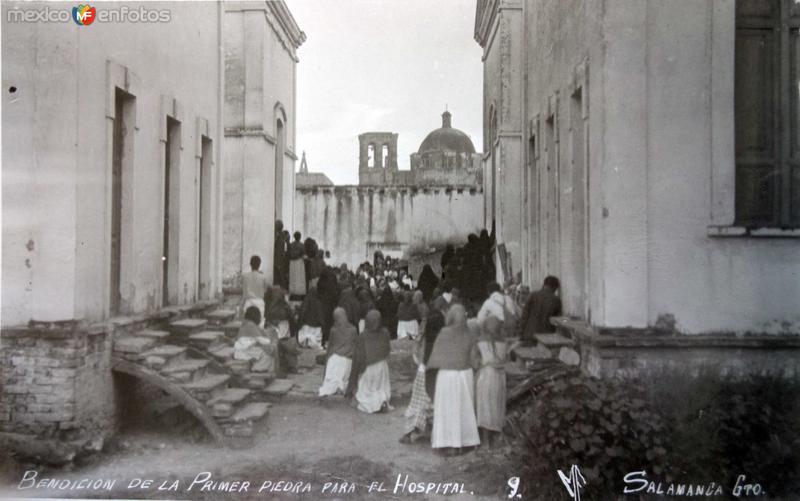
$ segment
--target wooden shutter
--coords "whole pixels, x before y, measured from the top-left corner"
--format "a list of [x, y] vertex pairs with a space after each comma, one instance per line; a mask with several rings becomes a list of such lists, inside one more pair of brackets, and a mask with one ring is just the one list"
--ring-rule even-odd
[[776, 56], [779, 39], [779, 0], [737, 0], [735, 94], [736, 176], [736, 223], [748, 226], [771, 225], [777, 223], [779, 214], [778, 195], [779, 146], [776, 135], [777, 122], [775, 102], [779, 99], [777, 83], [779, 72]]
[[800, 227], [800, 128], [798, 124], [800, 107], [800, 6], [792, 0], [737, 0], [736, 8], [735, 113], [736, 159], [736, 223], [745, 226]]

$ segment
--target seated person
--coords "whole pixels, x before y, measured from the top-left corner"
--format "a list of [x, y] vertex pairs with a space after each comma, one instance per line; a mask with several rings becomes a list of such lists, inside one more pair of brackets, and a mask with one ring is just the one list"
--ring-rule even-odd
[[250, 306], [245, 311], [244, 319], [236, 337], [234, 348], [234, 360], [252, 361], [251, 370], [255, 372], [274, 372], [278, 346], [277, 332], [271, 328], [267, 330], [260, 328], [261, 314], [259, 308], [255, 306]]

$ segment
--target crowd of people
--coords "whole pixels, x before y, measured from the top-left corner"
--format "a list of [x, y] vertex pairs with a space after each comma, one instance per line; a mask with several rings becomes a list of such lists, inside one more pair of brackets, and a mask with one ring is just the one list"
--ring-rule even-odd
[[314, 240], [295, 231], [292, 242], [280, 221], [275, 222], [274, 285], [260, 272], [261, 258], [251, 257], [251, 271], [242, 275], [242, 310], [245, 317], [234, 347], [235, 358], [253, 361], [253, 367], [280, 375], [297, 370], [297, 355], [306, 347], [324, 351], [325, 373], [319, 392], [321, 399], [339, 394], [352, 399], [355, 407], [365, 413], [388, 412], [391, 408], [391, 376], [388, 363], [394, 339], [410, 344], [417, 368], [410, 401], [405, 411], [406, 424], [400, 442], [412, 443], [429, 436], [432, 447], [449, 455], [487, 442], [502, 431], [505, 419], [506, 382], [504, 369], [510, 350], [509, 337], [525, 343], [534, 342], [534, 334], [555, 331], [548, 318], [561, 314], [558, 278], [548, 276], [541, 290], [531, 294], [527, 288], [512, 280], [503, 288], [494, 281], [493, 240], [485, 229], [480, 235], [471, 234], [463, 247], [448, 246], [441, 258], [442, 273], [438, 277], [429, 264], [424, 265], [417, 280], [412, 277], [405, 261], [376, 252], [371, 262], [365, 262], [352, 271], [344, 264], [337, 267], [328, 266], [325, 253]]

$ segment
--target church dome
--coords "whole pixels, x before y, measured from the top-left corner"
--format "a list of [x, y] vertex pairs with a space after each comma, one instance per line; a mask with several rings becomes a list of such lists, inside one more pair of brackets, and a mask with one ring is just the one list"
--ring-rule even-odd
[[451, 127], [451, 114], [446, 110], [442, 115], [442, 127], [435, 130], [428, 134], [421, 144], [418, 151], [420, 155], [432, 151], [452, 151], [458, 153], [475, 153], [476, 151], [471, 139], [464, 132]]

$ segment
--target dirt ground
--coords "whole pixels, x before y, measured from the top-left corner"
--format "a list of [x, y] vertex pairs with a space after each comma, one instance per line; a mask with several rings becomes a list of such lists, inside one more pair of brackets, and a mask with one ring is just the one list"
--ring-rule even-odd
[[[179, 437], [173, 428], [134, 427], [122, 430], [111, 442], [107, 450], [84, 463], [67, 469], [46, 470], [30, 465], [17, 465], [17, 480], [8, 482], [0, 496], [67, 497], [150, 499], [394, 499], [410, 498], [491, 499], [503, 498], [508, 479], [513, 476], [508, 459], [509, 447], [503, 445], [490, 449], [484, 447], [453, 458], [445, 458], [435, 453], [426, 442], [406, 446], [397, 442], [403, 433], [404, 411], [410, 396], [412, 378], [416, 369], [410, 355], [411, 342], [394, 342], [390, 363], [393, 391], [392, 410], [385, 414], [368, 415], [358, 411], [340, 396], [320, 401], [315, 393], [322, 379], [323, 367], [314, 364], [315, 350], [303, 350], [300, 374], [294, 375], [295, 388], [270, 410], [263, 429], [254, 437], [252, 447], [242, 450], [220, 449], [196, 426], [184, 426]], [[38, 478], [79, 479], [118, 479], [111, 491], [18, 489], [23, 470], [38, 469]], [[199, 491], [200, 483], [188, 490], [194, 479], [204, 472], [210, 472], [210, 481], [251, 482], [246, 492]], [[445, 483], [464, 483], [462, 492], [444, 496]], [[128, 487], [134, 478], [153, 480], [153, 485], [146, 489]], [[440, 488], [440, 494], [411, 492], [434, 484]], [[288, 482], [305, 493], [283, 492], [287, 484], [276, 485], [280, 481]], [[172, 487], [175, 480], [180, 482], [174, 491], [158, 491], [158, 487]], [[398, 479], [402, 485], [407, 476], [406, 488], [395, 489]], [[260, 492], [265, 482], [273, 482]]]

